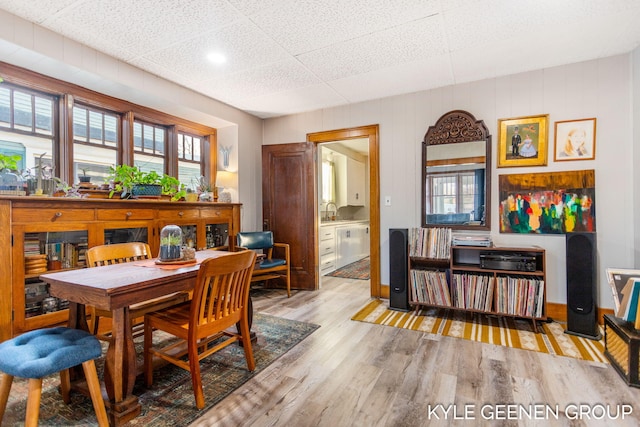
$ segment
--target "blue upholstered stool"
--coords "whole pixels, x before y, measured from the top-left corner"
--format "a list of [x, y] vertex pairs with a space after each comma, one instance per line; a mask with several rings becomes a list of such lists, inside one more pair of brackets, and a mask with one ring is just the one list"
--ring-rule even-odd
[[29, 386], [25, 426], [37, 426], [43, 377], [60, 371], [62, 397], [65, 403], [69, 403], [70, 380], [69, 368], [82, 364], [99, 426], [108, 426], [108, 422], [94, 360], [101, 356], [102, 350], [100, 343], [94, 336], [85, 331], [61, 327], [30, 331], [0, 344], [0, 370], [2, 374], [0, 385], [0, 424], [6, 408], [9, 394], [14, 377], [29, 378]]

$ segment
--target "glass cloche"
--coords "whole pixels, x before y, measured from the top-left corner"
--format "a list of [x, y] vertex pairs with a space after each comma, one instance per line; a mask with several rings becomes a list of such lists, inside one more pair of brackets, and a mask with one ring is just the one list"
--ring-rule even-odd
[[161, 230], [160, 237], [160, 246], [159, 261], [173, 261], [180, 260], [182, 256], [181, 252], [182, 240], [182, 231], [180, 227], [176, 225], [167, 225]]

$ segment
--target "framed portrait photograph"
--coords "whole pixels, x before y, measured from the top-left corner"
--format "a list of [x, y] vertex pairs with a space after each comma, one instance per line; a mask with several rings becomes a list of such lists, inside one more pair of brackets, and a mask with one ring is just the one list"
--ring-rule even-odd
[[547, 166], [548, 115], [535, 116], [520, 117], [498, 120], [498, 167], [543, 166]]
[[591, 160], [595, 159], [596, 123], [596, 118], [587, 118], [587, 119], [560, 121], [555, 122], [555, 144], [554, 151], [555, 155], [554, 160], [559, 161], [584, 160]]

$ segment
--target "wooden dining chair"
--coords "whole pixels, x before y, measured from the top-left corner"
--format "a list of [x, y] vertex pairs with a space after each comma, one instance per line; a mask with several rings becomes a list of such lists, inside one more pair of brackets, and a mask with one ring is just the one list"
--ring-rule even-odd
[[[139, 242], [129, 242], [127, 243], [121, 243], [95, 246], [88, 249], [86, 255], [86, 259], [88, 267], [95, 267], [143, 260], [152, 258], [151, 250], [147, 243]], [[178, 292], [132, 305], [129, 307], [130, 313], [130, 317], [135, 325], [142, 325], [142, 320], [138, 321], [135, 320], [143, 317], [147, 312], [161, 309], [189, 300], [190, 296], [188, 292]], [[99, 321], [101, 317], [112, 318], [112, 312], [107, 310], [99, 309], [92, 306], [87, 306], [87, 313], [91, 318], [91, 323], [90, 330], [97, 336], [103, 339], [108, 339], [105, 335], [98, 335]]]
[[[153, 382], [153, 360], [156, 356], [190, 372], [192, 379], [192, 384], [197, 408], [202, 409], [205, 405], [199, 361], [237, 341], [242, 343], [249, 372], [256, 368], [250, 336], [248, 304], [251, 274], [255, 263], [256, 255], [254, 251], [241, 251], [203, 261], [198, 272], [193, 297], [190, 301], [165, 309], [145, 314], [144, 326], [144, 374], [145, 384], [149, 387]], [[153, 332], [157, 329], [179, 337], [179, 341], [160, 347], [153, 347]], [[184, 348], [186, 342], [188, 361], [183, 360], [184, 352], [178, 352]], [[232, 326], [239, 324], [239, 334], [235, 329], [229, 330]]]

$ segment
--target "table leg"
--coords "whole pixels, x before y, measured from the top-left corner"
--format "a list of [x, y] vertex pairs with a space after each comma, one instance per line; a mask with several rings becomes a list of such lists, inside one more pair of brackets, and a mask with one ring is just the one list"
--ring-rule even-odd
[[69, 328], [80, 329], [85, 331], [89, 331], [88, 322], [87, 324], [85, 305], [69, 301], [69, 317], [68, 326]]
[[137, 397], [132, 394], [136, 376], [136, 354], [130, 322], [129, 309], [126, 307], [113, 310], [112, 325], [112, 339], [109, 344], [105, 361], [105, 373], [104, 378], [108, 399], [107, 406], [111, 425], [119, 426], [138, 416], [142, 409]]

